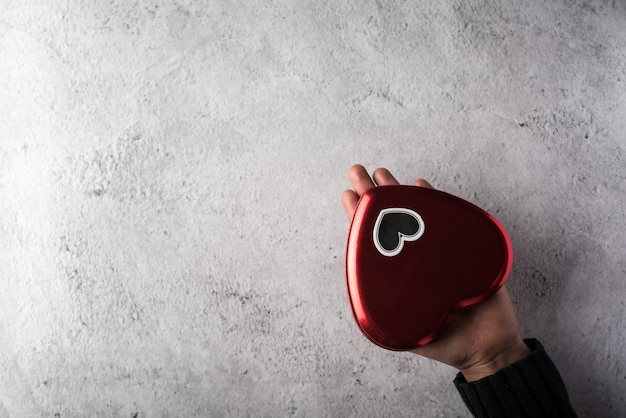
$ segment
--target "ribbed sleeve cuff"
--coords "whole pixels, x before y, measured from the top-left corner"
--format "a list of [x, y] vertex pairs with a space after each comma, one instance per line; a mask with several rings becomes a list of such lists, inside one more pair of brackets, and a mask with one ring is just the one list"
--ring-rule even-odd
[[577, 417], [571, 406], [564, 384], [557, 369], [538, 340], [534, 339], [525, 339], [524, 341], [531, 351], [526, 357], [510, 365], [496, 373], [474, 382], [467, 382], [461, 372], [457, 374], [454, 383], [464, 402], [475, 417]]

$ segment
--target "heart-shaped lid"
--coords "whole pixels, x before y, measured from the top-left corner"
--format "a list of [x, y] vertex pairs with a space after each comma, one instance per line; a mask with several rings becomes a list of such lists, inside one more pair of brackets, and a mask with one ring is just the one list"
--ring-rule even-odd
[[354, 317], [362, 332], [375, 344], [391, 350], [409, 350], [428, 344], [440, 334], [457, 310], [482, 301], [502, 287], [508, 276], [512, 263], [512, 249], [507, 233], [497, 220], [477, 206], [455, 196], [433, 189], [411, 186], [378, 186], [361, 195], [349, 232], [346, 256], [346, 270], [348, 293]]

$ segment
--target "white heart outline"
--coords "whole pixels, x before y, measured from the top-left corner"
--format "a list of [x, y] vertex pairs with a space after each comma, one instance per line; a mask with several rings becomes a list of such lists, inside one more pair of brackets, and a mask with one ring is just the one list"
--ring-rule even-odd
[[[380, 211], [374, 226], [373, 237], [374, 243], [378, 251], [383, 255], [389, 257], [395, 256], [401, 252], [404, 246], [404, 241], [415, 241], [421, 237], [425, 230], [425, 225], [423, 220], [417, 212], [407, 208], [388, 208]], [[378, 239], [378, 233], [382, 220], [385, 215], [391, 213], [404, 213], [413, 217], [418, 221], [419, 227], [418, 231], [413, 235], [405, 235], [398, 231], [399, 239], [399, 244], [393, 251], [389, 251], [383, 248]]]

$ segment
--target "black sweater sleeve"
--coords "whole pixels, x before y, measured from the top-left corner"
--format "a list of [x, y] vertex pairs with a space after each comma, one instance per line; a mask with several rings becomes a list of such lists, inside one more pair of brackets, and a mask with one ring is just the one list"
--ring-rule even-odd
[[457, 374], [454, 383], [464, 402], [475, 417], [577, 417], [571, 405], [565, 387], [557, 369], [538, 340], [534, 339], [525, 339], [524, 341], [531, 351], [526, 357], [510, 365], [496, 373], [474, 382], [467, 382], [461, 373]]

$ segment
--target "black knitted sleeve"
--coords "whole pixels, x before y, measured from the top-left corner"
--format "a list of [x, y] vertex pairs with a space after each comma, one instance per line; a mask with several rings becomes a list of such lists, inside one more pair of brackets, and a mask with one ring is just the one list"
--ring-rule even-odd
[[461, 373], [457, 374], [454, 383], [464, 402], [475, 417], [576, 417], [561, 377], [557, 369], [538, 340], [534, 339], [525, 339], [524, 341], [531, 351], [526, 357], [510, 365], [496, 373], [474, 382], [467, 382]]

